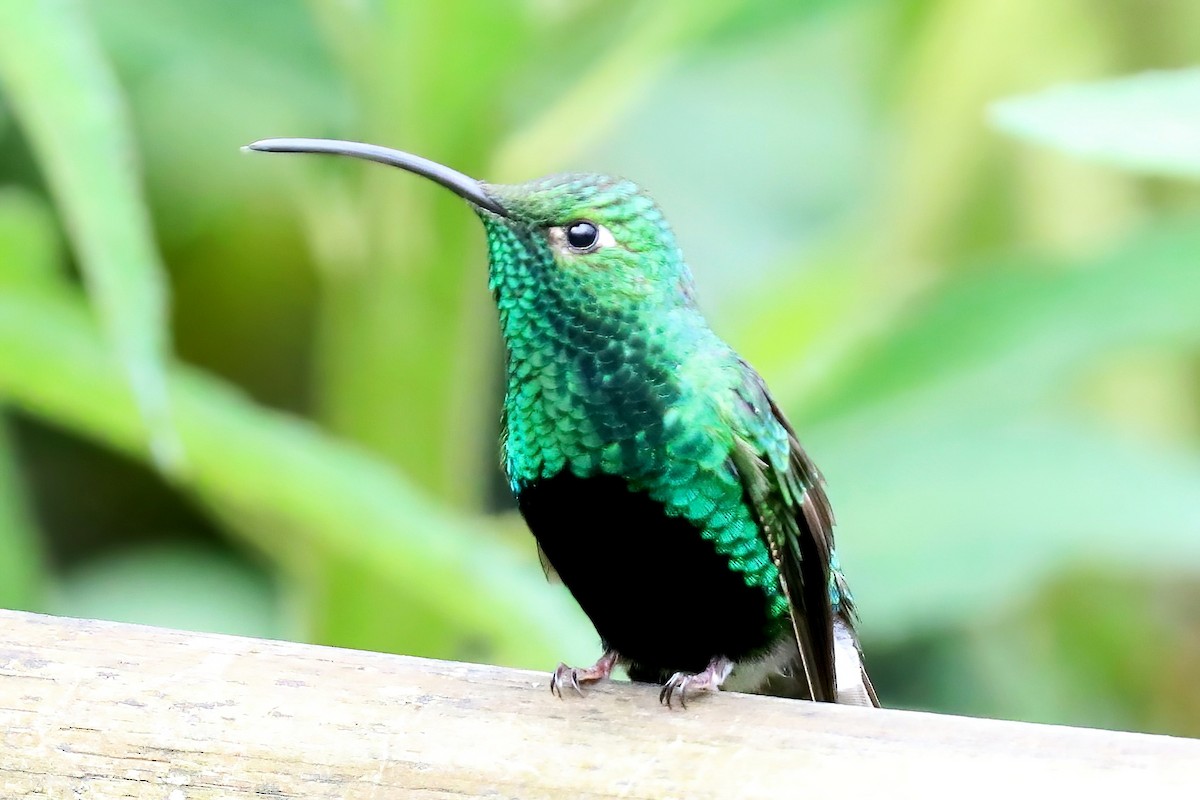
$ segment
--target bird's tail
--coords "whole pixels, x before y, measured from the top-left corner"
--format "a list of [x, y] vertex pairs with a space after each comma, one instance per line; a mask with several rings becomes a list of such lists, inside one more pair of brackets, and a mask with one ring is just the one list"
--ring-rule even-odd
[[841, 612], [836, 612], [833, 620], [836, 690], [837, 702], [843, 704], [880, 707], [880, 703], [865, 669], [862, 652], [853, 626]]

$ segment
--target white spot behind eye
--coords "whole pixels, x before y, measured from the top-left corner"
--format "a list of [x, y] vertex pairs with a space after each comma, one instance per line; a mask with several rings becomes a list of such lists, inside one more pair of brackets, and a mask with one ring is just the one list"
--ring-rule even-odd
[[599, 236], [598, 239], [597, 249], [614, 246], [617, 244], [611, 232], [608, 228], [602, 225], [598, 225]]

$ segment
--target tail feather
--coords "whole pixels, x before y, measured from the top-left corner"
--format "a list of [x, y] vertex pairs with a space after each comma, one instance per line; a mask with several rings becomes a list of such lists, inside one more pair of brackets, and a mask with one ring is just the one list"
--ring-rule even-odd
[[[738, 663], [723, 687], [732, 691], [747, 692], [796, 699], [812, 699], [811, 687], [804, 674], [803, 667], [796, 643], [788, 637], [762, 659]], [[856, 634], [844, 607], [832, 616], [834, 639], [835, 692], [830, 702], [868, 707], [881, 707], [878, 698], [865, 669], [863, 658]]]
[[843, 704], [880, 707], [880, 703], [866, 671], [857, 637], [851, 624], [840, 614], [834, 614], [834, 641], [837, 702]]

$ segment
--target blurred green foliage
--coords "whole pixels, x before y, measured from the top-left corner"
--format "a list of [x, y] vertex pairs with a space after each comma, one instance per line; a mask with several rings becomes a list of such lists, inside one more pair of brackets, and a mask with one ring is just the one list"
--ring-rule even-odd
[[885, 703], [969, 713], [1200, 735], [1200, 234], [1198, 74], [1200, 7], [1189, 0], [930, 0], [807, 2], [576, 0], [261, 3], [48, 0], [0, 5], [0, 433], [0, 605], [537, 667], [595, 656], [594, 633], [561, 587], [547, 585], [495, 465], [500, 356], [479, 225], [450, 193], [390, 170], [328, 160], [249, 158], [238, 147], [266, 135], [341, 136], [400, 146], [497, 182], [574, 168], [627, 174], [652, 189], [676, 225], [715, 327], [765, 374], [831, 483], [841, 552], [860, 604], [868, 659]]

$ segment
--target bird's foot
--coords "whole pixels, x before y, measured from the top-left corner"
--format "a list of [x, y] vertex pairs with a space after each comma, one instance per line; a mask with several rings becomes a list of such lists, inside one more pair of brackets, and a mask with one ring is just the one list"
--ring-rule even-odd
[[687, 692], [706, 691], [717, 691], [734, 668], [733, 662], [724, 657], [717, 657], [712, 660], [703, 672], [697, 673], [676, 672], [665, 684], [660, 692], [659, 702], [671, 707], [673, 697], [677, 691], [680, 706], [686, 709]]
[[619, 658], [618, 654], [612, 650], [607, 650], [594, 665], [588, 668], [573, 668], [561, 662], [553, 674], [550, 684], [550, 692], [562, 698], [564, 685], [574, 689], [579, 695], [583, 695], [582, 685], [593, 683], [609, 678]]

